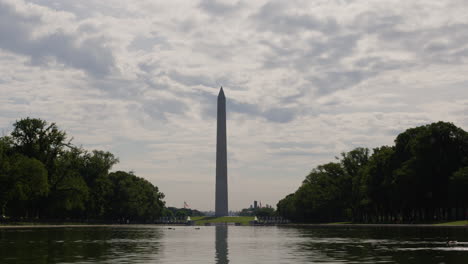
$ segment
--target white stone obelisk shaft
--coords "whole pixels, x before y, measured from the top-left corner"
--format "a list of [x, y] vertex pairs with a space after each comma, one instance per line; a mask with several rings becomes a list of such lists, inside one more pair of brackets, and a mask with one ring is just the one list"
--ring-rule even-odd
[[226, 125], [226, 110], [225, 95], [221, 86], [217, 101], [217, 128], [216, 161], [216, 185], [215, 216], [228, 216], [228, 197], [227, 174], [227, 148]]

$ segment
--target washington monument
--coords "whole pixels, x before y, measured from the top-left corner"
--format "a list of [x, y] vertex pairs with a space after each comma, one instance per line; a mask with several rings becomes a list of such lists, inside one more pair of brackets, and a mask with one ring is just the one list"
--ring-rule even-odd
[[216, 173], [215, 216], [228, 216], [228, 198], [227, 175], [227, 150], [226, 127], [226, 108], [225, 97], [222, 86], [217, 99], [217, 133], [216, 156]]

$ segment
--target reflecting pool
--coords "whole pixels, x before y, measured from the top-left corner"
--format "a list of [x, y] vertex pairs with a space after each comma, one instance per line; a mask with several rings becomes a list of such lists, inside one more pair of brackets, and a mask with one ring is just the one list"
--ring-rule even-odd
[[[0, 229], [0, 263], [179, 263], [363, 263], [468, 263], [468, 228], [432, 227], [290, 227], [226, 226], [173, 226], [129, 225], [127, 226], [74, 227], [45, 227]], [[447, 240], [458, 241], [456, 245], [447, 247]]]

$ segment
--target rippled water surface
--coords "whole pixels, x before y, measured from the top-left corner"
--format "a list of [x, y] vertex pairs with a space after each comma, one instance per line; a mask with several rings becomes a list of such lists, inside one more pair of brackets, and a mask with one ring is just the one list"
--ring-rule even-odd
[[[222, 227], [148, 226], [136, 226], [31, 228], [0, 229], [0, 263], [169, 263], [468, 263], [468, 229], [464, 228], [375, 227], [368, 228], [360, 227], [312, 227], [308, 228], [288, 227], [240, 227], [236, 226]], [[446, 245], [446, 240], [458, 240], [458, 245], [451, 247]]]

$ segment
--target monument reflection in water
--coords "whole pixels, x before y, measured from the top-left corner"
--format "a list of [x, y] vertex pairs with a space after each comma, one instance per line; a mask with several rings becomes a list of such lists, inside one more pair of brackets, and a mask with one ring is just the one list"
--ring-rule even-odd
[[[82, 264], [99, 263], [105, 264], [124, 263], [144, 264], [149, 263], [189, 263], [194, 264], [217, 263], [267, 264], [274, 263], [296, 263], [300, 264], [317, 263], [391, 263], [412, 264], [468, 263], [468, 228], [416, 227], [287, 227], [221, 226], [211, 227], [177, 226], [173, 227], [144, 225], [136, 226], [70, 227], [0, 228], [0, 264], [15, 264], [78, 263]], [[458, 241], [456, 246], [448, 247], [445, 242], [447, 238]]]
[[215, 247], [216, 253], [215, 260], [216, 264], [225, 264], [229, 263], [228, 254], [228, 246], [227, 242], [228, 228], [227, 226], [216, 226], [215, 233]]

